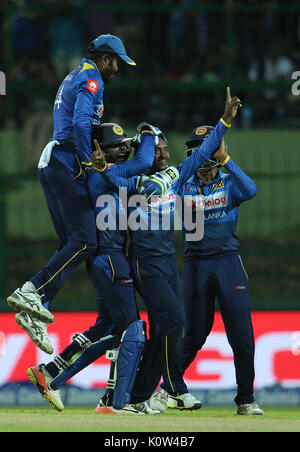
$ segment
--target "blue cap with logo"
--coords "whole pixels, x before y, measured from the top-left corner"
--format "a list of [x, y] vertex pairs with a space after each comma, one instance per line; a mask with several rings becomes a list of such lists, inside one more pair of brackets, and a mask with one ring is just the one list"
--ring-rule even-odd
[[113, 35], [109, 34], [105, 34], [99, 36], [89, 44], [88, 51], [92, 52], [115, 53], [125, 62], [130, 65], [136, 65], [136, 63], [131, 59], [127, 55], [123, 44], [121, 40], [117, 37]]

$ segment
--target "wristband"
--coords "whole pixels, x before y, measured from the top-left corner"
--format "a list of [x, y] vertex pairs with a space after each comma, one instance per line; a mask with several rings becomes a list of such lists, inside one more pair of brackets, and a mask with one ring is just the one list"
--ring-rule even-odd
[[222, 117], [220, 120], [224, 126], [227, 126], [225, 127], [230, 128], [231, 126], [231, 124], [226, 123], [223, 119]]
[[223, 166], [227, 164], [230, 159], [230, 158], [229, 154], [224, 161], [225, 162], [221, 162], [219, 163]]

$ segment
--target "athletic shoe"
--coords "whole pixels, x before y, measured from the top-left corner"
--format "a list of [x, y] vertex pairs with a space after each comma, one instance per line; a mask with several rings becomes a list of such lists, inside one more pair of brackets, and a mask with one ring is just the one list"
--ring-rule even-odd
[[104, 406], [106, 405], [99, 406], [99, 402], [95, 410], [95, 413], [100, 414], [121, 415], [129, 415], [127, 414], [134, 415], [145, 415], [145, 413], [140, 411], [133, 406], [135, 405], [125, 405], [123, 409], [115, 409], [114, 407], [110, 406]]
[[167, 403], [169, 395], [164, 389], [160, 388], [154, 392], [149, 400], [149, 405], [152, 410], [163, 412], [168, 408]]
[[53, 379], [49, 373], [46, 369], [44, 363], [35, 367], [28, 368], [27, 374], [31, 382], [35, 385], [37, 389], [40, 393], [43, 398], [50, 406], [58, 411], [63, 411], [64, 407], [60, 395], [60, 391], [51, 389], [50, 385]]
[[34, 318], [45, 323], [54, 323], [54, 317], [52, 313], [43, 307], [41, 300], [41, 296], [37, 293], [35, 287], [31, 282], [26, 282], [21, 289], [20, 287], [8, 297], [7, 300], [8, 305], [13, 309], [17, 311], [24, 311], [29, 314]]
[[254, 402], [247, 404], [238, 405], [237, 412], [238, 415], [264, 415], [264, 411], [263, 410], [259, 408], [258, 404], [254, 401]]
[[15, 315], [15, 319], [21, 328], [25, 330], [32, 340], [41, 350], [50, 355], [55, 351], [49, 339], [47, 332], [47, 324], [32, 318], [30, 315], [23, 311]]
[[201, 408], [202, 406], [202, 402], [196, 399], [193, 395], [189, 393], [185, 393], [177, 397], [169, 395], [168, 399], [166, 404], [168, 408], [174, 409], [187, 410], [197, 410]]
[[148, 402], [146, 401], [145, 401], [137, 404], [133, 405], [135, 409], [143, 413], [148, 415], [152, 415], [161, 414], [161, 411], [159, 410], [155, 410], [150, 407]]

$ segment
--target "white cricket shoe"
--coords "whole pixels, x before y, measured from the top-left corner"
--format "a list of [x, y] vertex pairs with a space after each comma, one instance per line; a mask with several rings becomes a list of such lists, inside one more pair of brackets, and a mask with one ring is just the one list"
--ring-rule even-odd
[[40, 393], [43, 398], [50, 406], [58, 411], [63, 411], [64, 407], [60, 395], [60, 391], [51, 389], [50, 385], [53, 379], [49, 373], [46, 369], [44, 363], [35, 367], [28, 368], [27, 373], [28, 377], [35, 386]]
[[160, 388], [158, 388], [152, 395], [150, 399], [149, 400], [149, 404], [150, 408], [156, 411], [157, 410], [161, 412], [163, 412], [168, 408], [167, 403], [169, 395], [164, 389]]
[[45, 323], [54, 323], [54, 316], [50, 311], [43, 307], [41, 300], [41, 296], [36, 292], [34, 285], [30, 282], [26, 282], [21, 288], [19, 288], [8, 297], [7, 300], [8, 305], [13, 309], [17, 311], [24, 311], [31, 315], [34, 318]]
[[258, 404], [254, 400], [254, 402], [248, 404], [244, 404], [238, 405], [237, 412], [238, 415], [264, 415], [264, 411], [263, 410], [259, 408]]
[[32, 340], [41, 350], [50, 355], [55, 351], [49, 339], [47, 332], [47, 324], [40, 321], [31, 317], [30, 315], [23, 311], [15, 315], [15, 319], [21, 328], [25, 330]]
[[196, 399], [193, 395], [189, 393], [186, 393], [176, 397], [170, 395], [169, 394], [168, 399], [166, 404], [168, 408], [174, 409], [185, 410], [197, 410], [201, 408], [202, 406], [202, 402]]
[[133, 405], [135, 409], [145, 414], [150, 415], [154, 415], [161, 414], [161, 411], [152, 409], [147, 401], [146, 401]]

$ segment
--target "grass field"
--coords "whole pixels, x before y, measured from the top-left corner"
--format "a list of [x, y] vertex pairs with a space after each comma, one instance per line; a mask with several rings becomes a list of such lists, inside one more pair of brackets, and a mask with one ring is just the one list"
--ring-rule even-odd
[[0, 407], [0, 432], [157, 432], [242, 432], [300, 432], [300, 407], [265, 407], [265, 416], [253, 416], [245, 417], [235, 415], [235, 407], [205, 407], [198, 411], [188, 412], [168, 411], [160, 415], [152, 416], [135, 416], [125, 415], [115, 416], [94, 414], [93, 407], [68, 407], [61, 414], [53, 410], [46, 407]]

